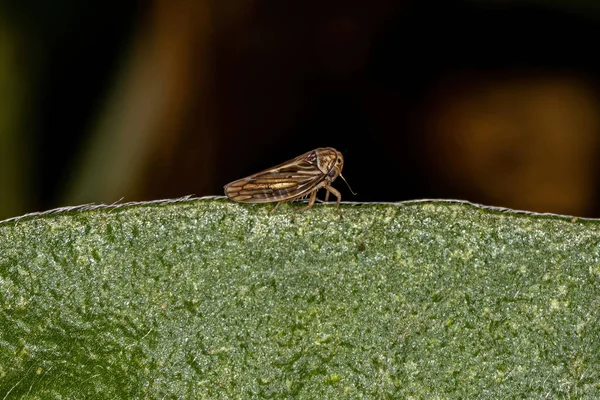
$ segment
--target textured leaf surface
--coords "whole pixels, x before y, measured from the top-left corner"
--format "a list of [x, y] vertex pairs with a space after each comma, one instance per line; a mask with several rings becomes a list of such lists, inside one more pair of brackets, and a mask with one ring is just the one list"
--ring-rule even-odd
[[437, 202], [342, 206], [342, 220], [332, 205], [317, 206], [306, 212], [294, 213], [295, 205], [284, 205], [271, 215], [272, 206], [242, 205], [222, 199], [204, 199], [170, 203], [67, 211], [0, 223], [0, 398], [379, 398], [414, 397], [421, 398], [600, 397], [600, 222], [505, 212], [456, 203]]

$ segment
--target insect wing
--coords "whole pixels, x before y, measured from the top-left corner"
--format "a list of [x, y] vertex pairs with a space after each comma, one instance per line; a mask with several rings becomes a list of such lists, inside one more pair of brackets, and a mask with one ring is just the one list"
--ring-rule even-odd
[[307, 156], [313, 152], [309, 152], [285, 163], [233, 182], [225, 186], [225, 193], [230, 199], [241, 202], [252, 203], [260, 203], [291, 200], [304, 196], [316, 187], [326, 176], [319, 169], [316, 165], [307, 161]]

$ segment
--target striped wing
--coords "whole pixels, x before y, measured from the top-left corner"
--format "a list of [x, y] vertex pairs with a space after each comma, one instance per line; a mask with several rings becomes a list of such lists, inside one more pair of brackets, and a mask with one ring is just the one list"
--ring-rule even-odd
[[225, 186], [225, 194], [231, 199], [235, 201], [250, 203], [262, 203], [291, 200], [305, 196], [319, 184], [327, 176], [321, 172], [317, 166], [307, 161], [305, 154], [293, 160], [275, 167], [233, 182]]

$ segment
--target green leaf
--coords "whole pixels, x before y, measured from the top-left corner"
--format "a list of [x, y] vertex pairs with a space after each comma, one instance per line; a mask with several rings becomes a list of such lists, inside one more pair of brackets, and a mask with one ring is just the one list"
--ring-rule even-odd
[[422, 202], [387, 204], [342, 205], [340, 218], [334, 205], [318, 205], [307, 211], [295, 212], [297, 205], [283, 205], [269, 215], [273, 205], [243, 205], [218, 198], [66, 210], [0, 222], [0, 399], [19, 398], [335, 398], [598, 398], [600, 394], [600, 226], [598, 221], [511, 212], [454, 202]]

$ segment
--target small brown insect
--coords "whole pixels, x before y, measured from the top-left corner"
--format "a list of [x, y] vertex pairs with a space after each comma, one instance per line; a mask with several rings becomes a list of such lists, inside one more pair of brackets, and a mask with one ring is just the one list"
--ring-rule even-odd
[[339, 175], [347, 183], [341, 173], [344, 163], [343, 155], [334, 148], [329, 147], [313, 150], [284, 163], [230, 183], [224, 186], [225, 194], [232, 200], [245, 203], [257, 203], [278, 202], [272, 213], [282, 202], [298, 200], [310, 196], [307, 206], [299, 210], [304, 210], [313, 206], [316, 200], [317, 191], [322, 188], [326, 189], [325, 201], [328, 201], [330, 192], [336, 197], [338, 210], [341, 199], [341, 193], [330, 185]]

